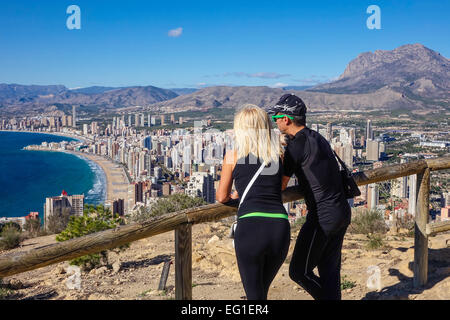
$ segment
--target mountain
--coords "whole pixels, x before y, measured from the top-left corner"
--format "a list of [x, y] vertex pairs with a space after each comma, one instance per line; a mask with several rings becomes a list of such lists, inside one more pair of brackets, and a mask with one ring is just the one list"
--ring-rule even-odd
[[184, 95], [192, 93], [197, 91], [200, 89], [192, 88], [170, 88], [169, 90], [176, 93], [176, 94], [180, 95]]
[[1, 111], [11, 113], [41, 111], [49, 109], [52, 105], [57, 105], [60, 110], [65, 109], [64, 105], [73, 105], [94, 106], [101, 107], [106, 109], [120, 107], [139, 106], [143, 106], [177, 97], [178, 95], [173, 91], [152, 86], [141, 86], [120, 88], [104, 87], [92, 87], [69, 90], [64, 86], [27, 86], [11, 84], [0, 84], [0, 101]]
[[115, 88], [113, 89], [98, 93], [89, 94], [71, 91], [66, 91], [58, 95], [48, 99], [42, 98], [36, 100], [37, 103], [60, 103], [71, 104], [94, 105], [98, 105], [108, 107], [142, 106], [174, 98], [178, 96], [177, 94], [169, 90], [150, 86], [140, 86], [138, 87]]
[[264, 107], [268, 106], [277, 102], [280, 96], [287, 92], [278, 88], [271, 88], [263, 86], [249, 87], [251, 86], [239, 86], [235, 87], [223, 86], [214, 86], [201, 89], [191, 94], [179, 96], [173, 99], [153, 104], [149, 106], [149, 110], [159, 110], [165, 112], [196, 110], [207, 110], [213, 108], [229, 108], [234, 109], [243, 104], [249, 103]]
[[80, 88], [74, 89], [70, 89], [70, 91], [79, 93], [88, 94], [95, 94], [102, 93], [108, 91], [118, 89], [122, 89], [119, 87], [110, 87], [96, 86], [92, 86], [90, 87]]
[[218, 107], [235, 108], [244, 103], [253, 103], [265, 108], [277, 101], [281, 95], [290, 92], [298, 95], [305, 101], [309, 110], [324, 111], [328, 110], [409, 109], [425, 109], [440, 110], [449, 106], [450, 100], [450, 65], [449, 60], [438, 53], [419, 44], [401, 46], [391, 51], [378, 50], [371, 52], [362, 53], [349, 63], [344, 72], [336, 81], [307, 88], [301, 87], [288, 87], [281, 89], [262, 87], [213, 87], [202, 89], [191, 94], [178, 97], [174, 99], [154, 104], [149, 108], [162, 108], [162, 110], [202, 110]]
[[381, 50], [363, 53], [349, 63], [344, 72], [336, 81], [316, 86], [306, 90], [316, 92], [357, 94], [364, 93], [371, 93], [383, 88], [388, 88], [414, 100], [429, 99], [438, 101], [442, 99], [447, 102], [450, 97], [450, 60], [436, 52], [420, 44], [400, 46], [392, 51]]
[[20, 103], [30, 101], [40, 96], [56, 95], [61, 93], [67, 90], [66, 86], [60, 85], [50, 85], [46, 86], [42, 85], [30, 85], [8, 84], [0, 84], [0, 103], [4, 104], [8, 104], [17, 102]]

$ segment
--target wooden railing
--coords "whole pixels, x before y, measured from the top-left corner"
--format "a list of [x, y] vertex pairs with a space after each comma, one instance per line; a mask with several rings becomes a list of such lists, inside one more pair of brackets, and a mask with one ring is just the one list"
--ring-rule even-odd
[[[164, 215], [153, 220], [142, 223], [133, 223], [62, 242], [17, 253], [4, 254], [0, 256], [0, 277], [5, 277], [86, 255], [117, 247], [127, 243], [173, 230], [175, 230], [175, 299], [192, 299], [192, 225], [207, 222], [216, 221], [236, 214], [238, 202], [234, 200], [224, 204], [216, 203]], [[415, 218], [414, 271], [414, 286], [419, 287], [427, 284], [428, 264], [428, 236], [450, 230], [450, 221], [428, 224], [429, 209], [430, 171], [450, 169], [450, 156], [416, 161], [388, 166], [355, 174], [355, 180], [359, 186], [406, 176], [417, 174], [417, 202]], [[304, 197], [296, 187], [289, 187], [283, 193], [283, 202], [290, 202]]]

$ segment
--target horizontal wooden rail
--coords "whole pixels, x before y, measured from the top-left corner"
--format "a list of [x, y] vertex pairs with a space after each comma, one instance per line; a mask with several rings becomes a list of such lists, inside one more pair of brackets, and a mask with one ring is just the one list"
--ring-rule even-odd
[[[0, 258], [0, 277], [9, 276], [86, 255], [117, 247], [127, 243], [177, 229], [179, 227], [186, 224], [195, 224], [219, 220], [236, 214], [238, 203], [237, 199], [225, 204], [217, 203], [189, 209], [165, 215], [143, 223], [134, 223], [58, 243], [21, 252], [2, 254]], [[442, 157], [436, 159], [411, 161], [411, 162], [389, 166], [357, 173], [354, 178], [358, 185], [363, 185], [415, 174], [422, 172], [427, 168], [431, 170], [440, 170], [450, 168], [450, 157]], [[282, 192], [283, 202], [289, 202], [303, 198], [299, 188], [291, 187]]]
[[426, 234], [430, 236], [436, 235], [438, 233], [443, 232], [450, 231], [450, 220], [446, 221], [443, 221], [431, 223], [428, 223], [426, 226]]

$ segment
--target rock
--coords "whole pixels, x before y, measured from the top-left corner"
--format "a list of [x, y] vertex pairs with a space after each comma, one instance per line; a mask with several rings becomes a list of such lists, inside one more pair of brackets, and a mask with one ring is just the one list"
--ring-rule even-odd
[[65, 274], [66, 272], [66, 271], [63, 265], [59, 265], [55, 268], [54, 272], [55, 270], [55, 274], [59, 275], [60, 274]]
[[20, 280], [16, 279], [11, 279], [9, 282], [8, 287], [12, 289], [12, 290], [16, 290], [21, 289], [24, 287], [22, 282]]
[[216, 223], [212, 223], [211, 226], [213, 229], [219, 229], [221, 227], [221, 223], [219, 222], [214, 222]]
[[111, 263], [117, 262], [120, 258], [118, 253], [112, 251], [108, 253], [108, 259], [110, 262]]
[[216, 235], [215, 235], [209, 239], [207, 243], [210, 244], [216, 242], [220, 240], [218, 236]]
[[107, 271], [107, 267], [101, 267], [97, 269], [95, 269], [95, 275], [99, 275], [103, 274]]
[[212, 232], [211, 228], [210, 226], [206, 224], [207, 225], [204, 225], [202, 232], [202, 233], [207, 234], [213, 233]]
[[113, 271], [113, 273], [118, 273], [120, 270], [122, 265], [120, 261], [115, 261], [117, 262], [113, 263], [112, 267]]
[[192, 259], [193, 263], [196, 263], [202, 260], [203, 258], [204, 260], [204, 256], [203, 256], [200, 254], [194, 251], [192, 254]]
[[50, 279], [48, 279], [43, 282], [44, 286], [52, 286], [53, 284], [52, 280]]

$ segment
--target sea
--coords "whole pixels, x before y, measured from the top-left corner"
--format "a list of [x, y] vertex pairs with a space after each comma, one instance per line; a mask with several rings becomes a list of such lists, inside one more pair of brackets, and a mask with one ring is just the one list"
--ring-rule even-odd
[[66, 137], [40, 133], [14, 132], [0, 132], [0, 217], [18, 217], [25, 216], [32, 212], [38, 212], [42, 222], [44, 205], [46, 197], [59, 196], [64, 189], [69, 195], [78, 194], [85, 194], [85, 204], [100, 204], [105, 202], [106, 196], [106, 176], [100, 166], [94, 162], [80, 156], [62, 152], [21, 150], [28, 145], [39, 145], [43, 142], [56, 142], [76, 140]]

